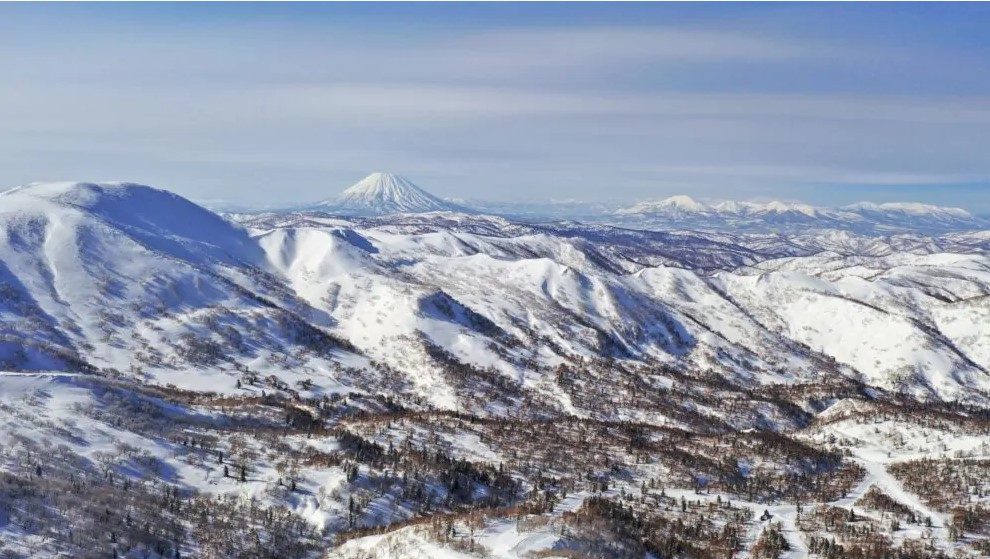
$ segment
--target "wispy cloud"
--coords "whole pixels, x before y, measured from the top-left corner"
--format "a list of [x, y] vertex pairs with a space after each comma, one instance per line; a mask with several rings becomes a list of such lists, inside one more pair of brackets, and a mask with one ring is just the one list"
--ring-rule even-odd
[[835, 34], [799, 34], [790, 26], [656, 24], [635, 21], [565, 26], [490, 25], [410, 21], [402, 32], [394, 26], [312, 25], [290, 19], [238, 21], [218, 26], [117, 25], [106, 21], [51, 30], [37, 17], [30, 26], [7, 22], [0, 44], [0, 179], [4, 184], [49, 177], [112, 177], [148, 181], [161, 177], [202, 196], [230, 198], [229, 188], [263, 202], [280, 176], [299, 198], [322, 197], [369, 168], [384, 168], [416, 175], [442, 194], [466, 197], [533, 195], [594, 197], [607, 184], [609, 196], [667, 195], [679, 190], [723, 191], [741, 188], [828, 198], [827, 184], [873, 185], [975, 182], [990, 180], [990, 79], [979, 82], [978, 53], [941, 44], [901, 46]]

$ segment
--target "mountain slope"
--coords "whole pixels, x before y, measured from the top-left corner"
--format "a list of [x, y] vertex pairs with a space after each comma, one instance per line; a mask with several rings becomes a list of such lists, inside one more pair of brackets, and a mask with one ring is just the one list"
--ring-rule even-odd
[[[134, 184], [61, 183], [30, 185], [0, 195], [0, 258], [6, 278], [4, 298], [0, 306], [6, 350], [0, 356], [10, 369], [109, 369], [157, 374], [202, 386], [188, 371], [209, 367], [215, 369], [264, 362], [271, 354], [292, 354], [329, 335], [321, 332], [319, 315], [303, 305], [267, 269], [267, 260], [260, 246], [240, 227], [173, 194]], [[295, 364], [319, 363], [326, 355], [306, 356]]]

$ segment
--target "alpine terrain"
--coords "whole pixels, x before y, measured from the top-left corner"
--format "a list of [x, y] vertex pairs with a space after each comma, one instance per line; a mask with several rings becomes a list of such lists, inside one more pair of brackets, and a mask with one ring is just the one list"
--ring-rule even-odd
[[823, 208], [791, 203], [703, 202], [681, 197], [548, 221], [538, 211], [498, 212], [447, 202], [398, 176], [375, 172], [335, 197], [301, 210], [220, 215], [170, 192], [132, 183], [38, 183], [0, 193], [0, 557], [295, 558], [919, 558], [986, 557], [990, 551], [990, 225], [964, 210], [909, 204]]

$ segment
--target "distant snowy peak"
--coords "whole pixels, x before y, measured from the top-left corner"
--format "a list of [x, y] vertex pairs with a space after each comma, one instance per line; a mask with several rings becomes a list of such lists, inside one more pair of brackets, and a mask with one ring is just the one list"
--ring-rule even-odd
[[713, 210], [713, 208], [705, 204], [699, 202], [686, 195], [673, 196], [659, 201], [648, 201], [640, 202], [630, 207], [620, 209], [615, 212], [618, 215], [629, 215], [649, 213], [670, 214], [680, 214], [703, 213], [708, 212]]
[[745, 214], [787, 213], [792, 212], [812, 216], [841, 212], [862, 213], [866, 212], [926, 216], [942, 216], [960, 219], [971, 219], [975, 217], [969, 212], [960, 208], [939, 206], [920, 203], [883, 203], [861, 202], [837, 208], [817, 207], [801, 203], [791, 203], [779, 201], [772, 201], [764, 203], [728, 200], [710, 204], [697, 201], [686, 195], [677, 195], [657, 201], [642, 201], [628, 207], [617, 210], [615, 215], [628, 215], [671, 212], [688, 213]]
[[851, 228], [861, 232], [869, 230], [886, 232], [897, 231], [929, 231], [970, 230], [988, 226], [986, 220], [979, 218], [960, 208], [945, 207], [916, 203], [878, 203], [863, 202], [837, 208], [812, 206], [807, 204], [776, 201], [764, 203], [737, 201], [726, 201], [710, 204], [698, 202], [686, 196], [675, 196], [658, 201], [645, 201], [613, 212], [615, 220], [654, 226], [688, 226], [704, 229], [732, 229], [749, 230], [770, 227], [790, 227]]
[[711, 205], [697, 201], [687, 195], [677, 195], [658, 201], [643, 201], [626, 208], [619, 209], [614, 214], [619, 215], [656, 214], [684, 215], [701, 214], [724, 214], [747, 215], [797, 213], [809, 216], [814, 216], [818, 214], [818, 209], [805, 204], [774, 201], [763, 204], [754, 202], [724, 201]]
[[896, 213], [919, 216], [942, 216], [957, 219], [974, 219], [973, 214], [961, 208], [939, 206], [920, 203], [884, 203], [860, 202], [852, 205], [845, 206], [839, 209], [848, 211], [859, 212]]
[[431, 194], [404, 177], [388, 173], [375, 172], [343, 191], [337, 198], [326, 200], [316, 204], [317, 208], [333, 212], [357, 215], [383, 215], [397, 213], [420, 213], [440, 211], [451, 211], [458, 212], [465, 211], [464, 207], [444, 200]]
[[757, 212], [784, 214], [789, 213], [796, 213], [811, 217], [816, 217], [819, 213], [818, 209], [810, 205], [797, 203], [788, 203], [777, 201], [773, 201], [756, 207]]

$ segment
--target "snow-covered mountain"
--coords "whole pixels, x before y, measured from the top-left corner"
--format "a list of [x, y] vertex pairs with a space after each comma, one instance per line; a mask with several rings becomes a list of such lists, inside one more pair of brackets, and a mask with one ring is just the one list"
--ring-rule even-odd
[[468, 210], [462, 206], [446, 201], [431, 194], [404, 177], [388, 173], [374, 172], [345, 190], [336, 197], [319, 202], [311, 208], [339, 214], [359, 216], [392, 214], [397, 213], [420, 213], [442, 211], [462, 212]]
[[975, 230], [990, 227], [990, 222], [975, 216], [963, 209], [912, 203], [891, 203], [879, 204], [864, 202], [836, 208], [811, 206], [806, 204], [775, 201], [765, 203], [726, 201], [713, 204], [704, 203], [682, 195], [655, 201], [646, 201], [616, 210], [609, 216], [598, 216], [592, 220], [621, 225], [661, 229], [670, 228], [688, 228], [713, 231], [799, 231], [807, 228], [848, 230], [863, 234], [888, 234], [896, 232], [934, 233], [964, 230]]
[[[848, 229], [807, 229], [796, 233], [646, 230], [577, 222], [534, 223], [449, 211], [409, 211], [350, 217], [319, 210], [222, 217], [171, 193], [136, 184], [48, 183], [0, 193], [0, 424], [1, 545], [23, 556], [177, 556], [398, 557], [523, 556], [530, 552], [630, 558], [680, 547], [697, 557], [724, 556], [785, 540], [800, 559], [825, 545], [880, 545], [859, 535], [884, 533], [884, 547], [915, 545], [976, 558], [987, 505], [984, 435], [990, 392], [990, 235], [986, 232], [859, 234]], [[777, 204], [711, 206], [680, 197], [648, 211], [688, 214], [789, 215], [823, 220], [821, 209]], [[932, 455], [942, 456], [954, 482], [936, 495], [927, 490]], [[410, 200], [408, 185], [372, 180], [370, 200]], [[934, 209], [890, 207], [879, 211], [929, 215]], [[852, 517], [856, 529], [832, 529]], [[756, 520], [766, 510], [775, 523]]]
[[617, 215], [635, 215], [648, 214], [677, 216], [701, 214], [709, 212], [712, 208], [693, 199], [685, 195], [678, 195], [657, 201], [646, 201], [637, 203], [627, 208], [622, 208], [613, 212]]
[[[115, 370], [190, 371], [221, 362], [249, 363], [267, 356], [269, 351], [290, 352], [303, 348], [310, 338], [326, 342], [326, 349], [336, 344], [319, 327], [328, 320], [304, 305], [271, 272], [264, 249], [243, 228], [172, 193], [137, 184], [47, 183], [17, 188], [0, 194], [0, 276], [3, 280], [0, 362], [5, 369], [77, 370], [111, 369]], [[203, 333], [212, 331], [226, 347], [223, 351]], [[327, 358], [317, 352], [297, 364]], [[198, 364], [189, 369], [179, 363]]]

